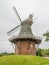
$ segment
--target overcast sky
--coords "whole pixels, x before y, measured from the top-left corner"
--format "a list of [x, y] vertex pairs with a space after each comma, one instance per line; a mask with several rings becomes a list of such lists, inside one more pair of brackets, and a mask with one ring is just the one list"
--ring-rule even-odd
[[49, 48], [49, 42], [45, 42], [43, 36], [42, 36], [44, 32], [45, 33], [47, 31], [49, 31], [49, 0], [0, 0], [0, 52], [14, 52], [14, 50], [11, 44], [8, 40], [7, 32], [14, 27], [20, 24], [20, 22], [17, 17], [17, 16], [12, 8], [14, 6], [15, 6], [18, 12], [20, 17], [21, 17], [22, 21], [26, 19], [27, 19], [29, 14], [33, 14], [35, 19], [36, 18], [38, 19], [34, 20], [34, 22], [32, 26], [32, 31], [35, 36], [37, 36], [42, 37], [42, 42], [39, 47], [42, 48], [47, 49], [45, 48]]

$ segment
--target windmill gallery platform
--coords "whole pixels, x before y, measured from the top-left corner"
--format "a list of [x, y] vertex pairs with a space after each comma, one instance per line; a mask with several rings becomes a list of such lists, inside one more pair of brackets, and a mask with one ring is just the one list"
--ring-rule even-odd
[[[41, 42], [41, 39], [37, 37], [34, 36], [31, 29], [31, 25], [33, 24], [33, 16], [31, 15], [28, 16], [30, 17], [22, 22], [21, 23], [21, 28], [19, 33], [18, 36], [14, 36], [10, 38], [9, 39], [10, 42], [14, 43], [15, 47], [15, 54], [21, 55], [19, 54], [28, 55], [36, 55], [36, 49], [35, 45], [38, 44], [42, 43]], [[13, 30], [9, 31], [8, 33], [12, 31]]]

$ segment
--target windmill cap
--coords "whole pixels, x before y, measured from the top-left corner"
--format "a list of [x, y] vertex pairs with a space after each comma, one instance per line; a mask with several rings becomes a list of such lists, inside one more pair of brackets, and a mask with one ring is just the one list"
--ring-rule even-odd
[[31, 14], [30, 13], [29, 18], [32, 18], [33, 16], [33, 14]]

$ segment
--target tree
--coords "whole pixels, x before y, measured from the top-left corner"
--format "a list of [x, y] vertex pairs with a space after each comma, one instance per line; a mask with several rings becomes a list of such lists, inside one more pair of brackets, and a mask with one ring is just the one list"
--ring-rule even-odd
[[37, 52], [36, 50], [36, 55], [38, 56], [42, 56], [42, 49], [38, 48]]
[[49, 39], [49, 32], [48, 31], [42, 35], [46, 37], [45, 41], [47, 41], [48, 43]]

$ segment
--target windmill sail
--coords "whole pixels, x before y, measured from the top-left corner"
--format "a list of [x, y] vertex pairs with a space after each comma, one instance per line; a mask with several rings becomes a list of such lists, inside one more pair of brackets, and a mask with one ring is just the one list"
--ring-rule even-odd
[[22, 21], [15, 7], [13, 7], [13, 8], [17, 15], [21, 23], [22, 23]]
[[10, 35], [17, 31], [20, 26], [21, 25], [19, 25], [15, 27], [8, 32], [6, 33], [9, 35]]

